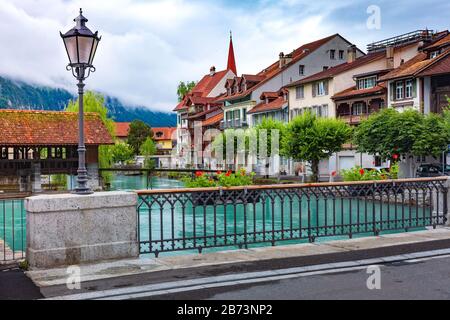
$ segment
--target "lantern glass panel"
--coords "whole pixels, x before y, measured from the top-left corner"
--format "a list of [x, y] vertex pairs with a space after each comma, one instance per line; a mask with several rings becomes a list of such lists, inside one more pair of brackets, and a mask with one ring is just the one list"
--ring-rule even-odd
[[71, 64], [78, 63], [78, 55], [76, 39], [78, 37], [74, 36], [72, 37], [70, 37], [64, 38], [64, 41], [69, 59], [69, 60]]

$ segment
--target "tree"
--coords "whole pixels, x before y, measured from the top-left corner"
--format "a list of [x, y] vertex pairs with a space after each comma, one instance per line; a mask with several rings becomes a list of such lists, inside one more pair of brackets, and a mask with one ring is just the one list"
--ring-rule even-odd
[[341, 120], [328, 118], [318, 118], [310, 112], [306, 112], [292, 120], [288, 125], [282, 140], [282, 154], [297, 161], [306, 161], [311, 163], [312, 177], [312, 181], [318, 181], [319, 165], [320, 160], [329, 158], [333, 154], [342, 150], [342, 146], [350, 140], [352, 135], [352, 128]]
[[[108, 117], [108, 110], [105, 105], [105, 101], [104, 96], [100, 94], [92, 91], [88, 91], [83, 95], [84, 108], [84, 112], [93, 112], [99, 114], [100, 117], [103, 123], [112, 137], [115, 138], [115, 125], [113, 120]], [[99, 146], [99, 168], [110, 168], [112, 164], [112, 159], [111, 150], [112, 146], [106, 145]], [[75, 101], [70, 101], [65, 111], [74, 112], [79, 112], [79, 103], [78, 99]], [[108, 172], [102, 172], [102, 177], [106, 183], [110, 182], [112, 178], [112, 174]]]
[[132, 159], [134, 154], [133, 150], [128, 144], [121, 142], [117, 142], [111, 149], [112, 157], [112, 161], [115, 163], [123, 163], [128, 161]]
[[[384, 159], [393, 159], [393, 155], [406, 155], [425, 156], [429, 155], [437, 157], [446, 149], [450, 139], [449, 126], [450, 128], [450, 121], [445, 121], [445, 117], [435, 114], [424, 115], [415, 110], [407, 110], [399, 112], [392, 108], [388, 108], [372, 115], [360, 124], [356, 130], [354, 136], [354, 142], [358, 147], [358, 151], [375, 155], [379, 155]], [[447, 118], [450, 120], [450, 114]]]
[[181, 81], [179, 84], [177, 89], [178, 101], [181, 102], [185, 95], [191, 91], [196, 85], [196, 82], [192, 81], [188, 82]]
[[142, 121], [140, 120], [134, 120], [130, 125], [128, 138], [127, 143], [131, 146], [133, 150], [136, 155], [139, 153], [141, 146], [147, 139], [152, 137], [153, 133], [150, 126], [149, 126]]
[[145, 160], [144, 161], [144, 168], [149, 169], [153, 169], [155, 165], [153, 160], [149, 158], [156, 153], [156, 148], [157, 150], [155, 143], [152, 138], [148, 137], [140, 147], [140, 154], [144, 156]]

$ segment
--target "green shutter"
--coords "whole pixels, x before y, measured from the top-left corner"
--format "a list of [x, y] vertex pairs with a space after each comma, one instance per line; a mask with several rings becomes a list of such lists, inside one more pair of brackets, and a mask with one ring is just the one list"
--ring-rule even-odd
[[412, 94], [413, 98], [416, 98], [417, 96], [417, 79], [413, 79], [412, 82], [412, 92], [413, 90]]
[[312, 97], [316, 97], [316, 88], [317, 84], [315, 83], [313, 83], [312, 86]]
[[325, 95], [328, 95], [329, 89], [329, 82], [330, 81], [326, 80], [325, 79], [324, 84]]

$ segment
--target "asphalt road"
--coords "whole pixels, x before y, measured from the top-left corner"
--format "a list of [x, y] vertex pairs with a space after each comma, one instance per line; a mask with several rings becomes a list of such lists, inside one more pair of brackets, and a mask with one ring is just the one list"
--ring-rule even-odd
[[19, 268], [15, 266], [5, 267], [0, 267], [0, 300], [24, 300], [39, 299], [43, 297], [39, 290], [25, 274]]
[[450, 257], [425, 260], [411, 261], [385, 265], [381, 266], [381, 290], [368, 290], [367, 281], [370, 275], [366, 269], [308, 276], [259, 284], [208, 289], [169, 295], [155, 297], [151, 299], [158, 299], [177, 300], [181, 299], [192, 300], [200, 299], [239, 300], [275, 300], [279, 299], [296, 300], [300, 299], [305, 300], [340, 300], [355, 299], [359, 300], [398, 299], [414, 300], [419, 299], [433, 300], [444, 299], [450, 299]]

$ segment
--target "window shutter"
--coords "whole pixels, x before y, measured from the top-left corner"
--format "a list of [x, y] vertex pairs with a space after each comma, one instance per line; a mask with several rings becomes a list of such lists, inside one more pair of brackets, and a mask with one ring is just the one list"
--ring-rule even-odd
[[391, 82], [389, 86], [390, 88], [389, 87], [390, 93], [390, 97], [391, 101], [394, 101], [395, 99], [395, 82]]
[[413, 79], [412, 82], [412, 97], [415, 98], [417, 97], [417, 79]]
[[325, 79], [324, 84], [325, 95], [328, 95], [328, 92], [329, 88], [328, 90], [329, 84], [328, 86], [329, 81], [327, 79], [326, 81]]
[[312, 86], [312, 96], [315, 97], [316, 97], [316, 88], [317, 84], [315, 83], [313, 83]]

